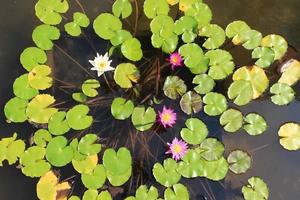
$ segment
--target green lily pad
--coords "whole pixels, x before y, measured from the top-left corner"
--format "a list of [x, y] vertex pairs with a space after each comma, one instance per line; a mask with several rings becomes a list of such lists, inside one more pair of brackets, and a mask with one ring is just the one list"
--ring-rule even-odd
[[206, 139], [202, 141], [198, 150], [201, 152], [201, 156], [206, 160], [208, 161], [212, 161], [219, 160], [222, 156], [224, 152], [225, 148], [223, 144], [216, 139], [214, 138], [206, 138]]
[[[208, 5], [204, 3], [200, 2], [202, 1], [197, 1], [187, 8], [183, 8], [186, 9], [185, 14], [187, 16], [191, 16], [195, 18], [198, 23], [198, 28], [200, 28], [206, 25], [210, 24], [210, 23], [212, 19], [212, 12]], [[187, 7], [186, 5], [185, 7]]]
[[132, 158], [130, 153], [129, 150], [123, 147], [116, 152], [115, 150], [111, 149], [106, 149], [103, 156], [103, 164], [106, 170], [113, 176], [123, 175], [127, 173], [129, 169], [131, 169], [132, 162]]
[[132, 12], [132, 6], [130, 1], [128, 0], [116, 0], [113, 5], [112, 7], [112, 11], [115, 16], [118, 17], [122, 16], [122, 19], [126, 18], [130, 16]]
[[244, 120], [246, 123], [243, 127], [246, 132], [250, 135], [256, 136], [261, 134], [267, 130], [268, 126], [265, 120], [262, 116], [259, 115], [254, 113], [249, 113], [244, 119]]
[[77, 130], [83, 130], [91, 126], [91, 125], [93, 121], [93, 117], [88, 115], [87, 115], [89, 111], [89, 107], [85, 105], [77, 105], [75, 106], [67, 112], [66, 118], [69, 125], [72, 129]]
[[114, 72], [114, 79], [117, 84], [122, 88], [129, 88], [133, 87], [133, 86], [132, 82], [136, 84], [140, 77], [140, 76], [138, 68], [133, 64], [129, 63], [122, 63], [117, 66]]
[[282, 106], [282, 105], [286, 105], [293, 101], [295, 97], [295, 91], [288, 85], [284, 83], [275, 83], [270, 89], [270, 93], [274, 95], [271, 98], [272, 102], [277, 105]]
[[28, 74], [26, 73], [17, 78], [14, 82], [13, 87], [13, 91], [16, 96], [22, 99], [29, 100], [33, 98], [34, 97], [39, 94], [39, 92], [38, 90], [31, 87], [28, 82]]
[[54, 113], [49, 120], [48, 124], [48, 128], [51, 133], [51, 134], [56, 135], [62, 135], [68, 132], [70, 129], [69, 125], [65, 117], [66, 117], [66, 112], [62, 111], [58, 112]]
[[215, 82], [209, 75], [205, 74], [198, 74], [200, 75], [196, 75], [193, 80], [193, 84], [197, 84], [197, 86], [193, 89], [199, 94], [204, 94], [208, 93], [212, 91], [215, 85]]
[[178, 164], [177, 171], [180, 174], [184, 177], [187, 178], [194, 178], [199, 176], [203, 174], [203, 159], [202, 159], [200, 154], [195, 150], [188, 150], [186, 154]]
[[85, 136], [81, 138], [78, 145], [78, 149], [79, 153], [83, 154], [88, 156], [98, 154], [101, 150], [101, 144], [96, 144], [97, 139], [98, 141], [98, 136], [95, 134], [86, 134]]
[[35, 8], [35, 13], [36, 15], [43, 23], [52, 25], [56, 25], [60, 23], [62, 19], [62, 18], [61, 14], [67, 12], [69, 8], [69, 5], [67, 0], [40, 0], [36, 3]]
[[144, 3], [144, 12], [147, 17], [151, 19], [152, 19], [159, 15], [168, 15], [169, 10], [169, 6], [166, 0], [162, 0], [158, 1], [154, 0], [145, 0]]
[[88, 156], [84, 159], [82, 160], [78, 160], [74, 159], [76, 154], [72, 160], [72, 164], [75, 170], [81, 174], [91, 174], [95, 168], [98, 162], [98, 156], [96, 155]]
[[38, 26], [33, 30], [32, 37], [33, 40], [37, 46], [38, 47], [44, 50], [51, 50], [53, 47], [53, 42], [51, 41], [59, 39], [60, 35], [60, 33], [59, 29], [53, 26], [43, 24]]
[[203, 165], [204, 170], [203, 174], [205, 174], [202, 176], [206, 177], [211, 180], [215, 181], [219, 181], [225, 178], [228, 172], [228, 164], [225, 158], [223, 157], [218, 160], [212, 161], [204, 161], [204, 167]]
[[242, 106], [247, 104], [252, 100], [253, 96], [253, 91], [251, 83], [249, 80], [239, 80], [232, 82], [232, 83], [228, 89], [228, 95], [229, 99], [233, 100], [233, 102], [237, 105]]
[[206, 125], [200, 120], [196, 118], [191, 118], [187, 120], [186, 120], [185, 124], [187, 128], [183, 128], [180, 133], [181, 137], [188, 143], [194, 145], [200, 144], [207, 136], [208, 134], [208, 129]]
[[20, 61], [23, 67], [29, 72], [36, 66], [42, 64], [44, 64], [47, 60], [47, 56], [45, 52], [41, 49], [36, 47], [28, 47], [21, 53], [20, 57]]
[[300, 125], [296, 123], [287, 123], [283, 125], [279, 128], [278, 134], [280, 138], [280, 144], [286, 149], [290, 151], [292, 151], [300, 149]]
[[98, 91], [95, 89], [98, 89], [100, 86], [100, 84], [98, 80], [92, 79], [88, 79], [90, 80], [86, 80], [82, 85], [82, 90], [85, 95], [89, 97], [94, 97], [98, 95]]
[[192, 5], [198, 2], [202, 2], [202, 0], [178, 0], [179, 2], [179, 10], [185, 12], [191, 7], [194, 6]]
[[220, 119], [220, 123], [224, 128], [225, 131], [232, 133], [238, 131], [243, 125], [243, 116], [241, 112], [237, 110], [233, 109], [228, 109], [221, 115]]
[[239, 21], [234, 21], [229, 24], [228, 25], [226, 28], [225, 32], [227, 37], [229, 38], [233, 38], [233, 42], [234, 41], [238, 40], [239, 35], [243, 34], [245, 32], [251, 30], [251, 29], [246, 22], [238, 20]]
[[265, 47], [258, 47], [254, 49], [252, 53], [252, 58], [255, 59], [259, 59], [255, 62], [255, 66], [256, 65], [262, 68], [266, 68], [270, 66], [274, 61], [275, 57], [275, 53], [271, 48]]
[[194, 42], [194, 41], [197, 36], [197, 34], [192, 31], [185, 31], [182, 36], [182, 38], [183, 42], [187, 43], [191, 43]]
[[187, 43], [189, 43], [193, 42], [197, 35], [194, 32], [197, 27], [198, 23], [197, 22], [194, 18], [195, 17], [187, 16], [182, 16], [175, 22], [174, 31], [177, 35], [181, 35], [182, 33], [182, 40]]
[[88, 98], [86, 95], [80, 92], [78, 93], [74, 93], [72, 94], [72, 98], [76, 101], [80, 103], [82, 103], [86, 102], [86, 101]]
[[86, 190], [83, 195], [82, 200], [98, 200], [98, 191], [94, 189], [88, 189], [90, 190]]
[[250, 50], [254, 49], [260, 45], [262, 40], [262, 34], [259, 32], [255, 30], [247, 30], [249, 31], [244, 31], [240, 33], [238, 37], [239, 41], [238, 45], [239, 44], [242, 44], [244, 48]]
[[128, 197], [124, 200], [140, 200], [144, 199], [151, 200], [157, 200], [159, 195], [157, 188], [156, 188], [153, 186], [152, 186], [148, 189], [149, 188], [145, 185], [141, 185], [136, 191], [135, 197]]
[[164, 196], [165, 200], [189, 200], [189, 193], [187, 189], [184, 185], [180, 184], [175, 184], [174, 186], [173, 184], [173, 189], [169, 188], [166, 189], [164, 193]]
[[110, 193], [106, 190], [105, 191], [101, 191], [99, 195], [98, 196], [98, 200], [112, 200], [112, 197]]
[[79, 200], [81, 199], [77, 196], [72, 195], [72, 196], [67, 199], [69, 200]]
[[45, 148], [37, 146], [33, 146], [29, 148], [21, 155], [20, 159], [20, 163], [22, 166], [22, 168], [21, 169], [23, 174], [30, 177], [38, 177], [42, 176], [51, 169], [51, 165], [47, 162], [44, 159], [46, 151]]
[[121, 46], [121, 51], [124, 56], [128, 59], [132, 61], [138, 61], [143, 57], [143, 53], [141, 48], [141, 44], [139, 40], [135, 38], [129, 38], [131, 39], [127, 39]]
[[74, 151], [72, 147], [67, 145], [68, 141], [65, 137], [61, 136], [56, 136], [58, 137], [53, 138], [48, 144], [46, 148], [46, 158], [51, 164], [52, 165], [56, 167], [62, 167], [66, 165], [72, 161], [74, 155]]
[[156, 34], [154, 33], [151, 38], [152, 46], [156, 48], [162, 48], [162, 51], [169, 54], [175, 51], [177, 47], [178, 41], [178, 37], [175, 33], [168, 31], [166, 32], [169, 33], [169, 36], [166, 38], [161, 37], [159, 34]]
[[24, 141], [19, 139], [17, 141], [17, 133], [14, 133], [12, 137], [6, 138], [2, 138], [0, 141], [0, 166], [3, 166], [3, 161], [6, 160], [7, 160], [9, 165], [10, 165], [14, 164], [23, 153], [25, 149], [25, 145]]
[[130, 117], [134, 109], [134, 105], [132, 101], [131, 100], [127, 100], [119, 97], [114, 99], [111, 105], [111, 112], [114, 118], [120, 120], [124, 120]]
[[174, 20], [169, 16], [165, 15], [160, 15], [156, 17], [151, 21], [150, 26], [151, 32], [154, 34], [159, 34], [159, 36], [166, 39], [167, 38], [171, 36], [169, 35], [172, 35], [174, 27], [175, 28], [174, 24]]
[[278, 35], [272, 34], [264, 37], [261, 42], [261, 46], [263, 47], [267, 47], [272, 48], [275, 53], [275, 60], [278, 60], [282, 58], [286, 52], [288, 48], [288, 44], [285, 39], [282, 36]]
[[192, 91], [190, 91], [188, 92], [182, 96], [181, 101], [180, 99], [180, 104], [181, 110], [185, 113], [189, 115], [193, 113], [198, 113], [202, 108], [202, 100], [201, 96], [196, 93]]
[[52, 71], [50, 67], [46, 65], [39, 65], [35, 67], [29, 72], [28, 78], [28, 82], [31, 87], [35, 89], [42, 90], [44, 90], [49, 88], [52, 86], [52, 82], [51, 71]]
[[245, 199], [246, 200], [267, 200], [269, 197], [269, 190], [267, 185], [261, 178], [257, 177], [250, 177], [252, 178], [248, 179], [248, 184], [242, 187], [242, 192]]
[[28, 101], [20, 98], [19, 97], [15, 97], [11, 99], [5, 104], [4, 111], [4, 113], [6, 117], [9, 122], [13, 122], [18, 123], [23, 122], [27, 120], [26, 110], [27, 104], [28, 106]]
[[107, 178], [112, 186], [113, 186], [117, 187], [122, 185], [126, 183], [130, 178], [132, 174], [132, 167], [130, 166], [128, 170], [124, 174], [118, 175], [113, 175], [110, 171], [106, 171]]
[[110, 40], [112, 45], [115, 46], [117, 46], [123, 43], [127, 40], [132, 38], [133, 37], [131, 33], [129, 31], [123, 30], [118, 30], [113, 38]]
[[146, 110], [144, 106], [138, 106], [140, 107], [135, 107], [131, 116], [132, 122], [136, 129], [140, 131], [145, 131], [151, 128], [155, 122], [156, 120], [156, 114], [153, 108], [152, 107], [148, 107]]
[[169, 158], [165, 160], [164, 161], [163, 165], [159, 164], [161, 163], [157, 163], [153, 166], [153, 170], [152, 171], [156, 181], [162, 185], [163, 185], [166, 187], [170, 187], [175, 184], [178, 183], [181, 178], [181, 175], [176, 171], [177, 167], [177, 165], [176, 161], [170, 158]]
[[47, 142], [51, 141], [52, 137], [50, 133], [48, 133], [50, 132], [44, 129], [41, 129], [37, 130], [34, 134], [33, 139], [35, 144], [40, 147], [45, 147], [47, 146]]
[[103, 165], [97, 165], [91, 174], [82, 174], [81, 177], [82, 182], [85, 187], [89, 189], [97, 189], [101, 188], [104, 184], [106, 180], [106, 173], [105, 169]]
[[44, 124], [48, 123], [50, 117], [58, 111], [58, 109], [54, 108], [51, 107], [51, 106], [55, 101], [54, 97], [50, 95], [46, 94], [40, 94], [36, 96], [28, 103], [26, 111], [26, 114], [28, 118], [28, 120], [35, 123]]
[[79, 36], [81, 33], [81, 27], [88, 27], [90, 23], [90, 21], [86, 14], [79, 12], [75, 12], [73, 15], [73, 22], [68, 22], [70, 23], [65, 24], [65, 26], [64, 26], [67, 33], [73, 36]]
[[97, 35], [102, 38], [106, 40], [110, 40], [111, 39], [115, 36], [116, 32], [122, 29], [122, 23], [119, 18], [109, 13], [102, 13], [96, 18], [93, 24], [94, 29]]
[[226, 110], [228, 106], [227, 105], [227, 101], [225, 96], [221, 94], [213, 92], [209, 92], [211, 93], [208, 93], [204, 96], [203, 101], [206, 105], [204, 107], [204, 112], [210, 116], [216, 116], [221, 114]]
[[177, 76], [168, 76], [165, 81], [163, 86], [164, 94], [171, 99], [175, 100], [178, 96], [181, 96], [186, 93], [187, 87], [182, 79], [181, 79]]
[[211, 50], [206, 53], [205, 56], [209, 58], [209, 70], [208, 75], [215, 80], [220, 80], [224, 79], [230, 75], [231, 73], [232, 75], [235, 66], [232, 55], [228, 52], [224, 50], [216, 49], [218, 50]]
[[225, 41], [225, 39], [226, 39], [224, 30], [219, 26], [215, 24], [208, 24], [200, 29], [199, 34], [200, 36], [207, 37], [206, 41], [203, 43], [203, 47], [204, 47], [207, 49], [215, 49], [221, 46]]
[[227, 159], [227, 160], [229, 164], [229, 168], [232, 172], [236, 174], [240, 174], [244, 173], [250, 168], [251, 164], [251, 159], [250, 155], [246, 152], [239, 150], [235, 150], [230, 153]]

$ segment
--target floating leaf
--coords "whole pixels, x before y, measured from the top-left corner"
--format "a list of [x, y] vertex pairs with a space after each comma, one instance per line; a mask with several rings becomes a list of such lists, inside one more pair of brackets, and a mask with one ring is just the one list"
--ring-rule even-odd
[[239, 40], [239, 35], [252, 29], [248, 26], [248, 24], [243, 21], [233, 21], [235, 22], [231, 22], [226, 28], [225, 33], [226, 31], [226, 36], [229, 38], [234, 38], [231, 40], [235, 41]]
[[118, 17], [122, 16], [123, 19], [129, 17], [131, 15], [132, 11], [132, 6], [130, 1], [128, 0], [116, 0], [113, 5], [112, 7], [112, 11], [115, 16]]
[[93, 121], [93, 117], [88, 115], [87, 115], [89, 111], [89, 107], [85, 105], [77, 105], [75, 106], [67, 112], [66, 118], [69, 125], [72, 129], [77, 130], [83, 130], [91, 126], [91, 125]]
[[[212, 19], [212, 12], [208, 5], [204, 3], [201, 3], [201, 1], [195, 0], [184, 0], [192, 2], [189, 7], [185, 5], [184, 8], [181, 8], [181, 10], [183, 9], [184, 11], [186, 16], [191, 16], [195, 18], [197, 20], [198, 24], [198, 28], [200, 28], [206, 25], [210, 24], [210, 23]], [[181, 6], [182, 7], [183, 5], [184, 4], [180, 2]]]
[[138, 61], [143, 57], [143, 53], [141, 48], [141, 44], [139, 40], [135, 38], [129, 38], [131, 39], [127, 39], [121, 46], [121, 51], [124, 56], [128, 59], [132, 61]]
[[172, 35], [174, 27], [174, 21], [170, 16], [164, 15], [160, 15], [156, 17], [151, 21], [150, 26], [151, 32], [154, 34], [159, 34], [159, 36], [163, 38], [167, 38], [171, 36], [169, 35]]
[[162, 51], [169, 54], [175, 51], [177, 47], [178, 41], [178, 36], [174, 33], [172, 31], [168, 30], [167, 32], [169, 35], [168, 37], [164, 38], [162, 37], [158, 34], [154, 33], [151, 38], [151, 42], [153, 47], [158, 48], [162, 48]]
[[153, 186], [152, 186], [148, 189], [149, 188], [145, 185], [141, 185], [136, 191], [136, 193], [135, 197], [128, 197], [124, 200], [140, 200], [144, 199], [151, 200], [157, 200], [159, 195], [158, 192], [157, 188], [156, 188]]
[[47, 56], [45, 52], [41, 49], [36, 47], [28, 47], [21, 53], [20, 57], [20, 61], [23, 67], [29, 72], [36, 66], [42, 64], [44, 64], [47, 60]]
[[82, 182], [85, 187], [89, 189], [97, 189], [101, 188], [104, 184], [106, 180], [106, 174], [105, 169], [103, 165], [97, 165], [91, 174], [82, 174], [81, 177]]
[[59, 29], [53, 26], [43, 24], [38, 26], [33, 30], [32, 37], [33, 40], [38, 47], [44, 50], [50, 50], [53, 48], [53, 44], [52, 40], [56, 40], [59, 39], [60, 35], [60, 33]]
[[189, 193], [187, 189], [184, 185], [180, 184], [175, 184], [174, 186], [173, 184], [173, 189], [169, 188], [166, 189], [164, 193], [164, 196], [165, 200], [189, 200]]
[[141, 106], [137, 107], [135, 107], [131, 116], [132, 122], [136, 129], [140, 131], [145, 131], [151, 128], [156, 120], [156, 114], [153, 108], [152, 107], [148, 107], [145, 111], [145, 107]]
[[182, 79], [181, 79], [177, 76], [168, 76], [165, 81], [163, 86], [164, 94], [171, 99], [175, 100], [178, 96], [181, 96], [186, 93], [187, 87]]
[[115, 46], [117, 46], [123, 43], [127, 40], [132, 38], [132, 34], [128, 31], [124, 30], [118, 30], [113, 38], [110, 40], [112, 45]]
[[78, 152], [84, 155], [88, 155], [87, 156], [98, 154], [101, 150], [101, 144], [98, 144], [94, 143], [98, 140], [98, 136], [95, 134], [86, 134], [85, 136], [81, 138], [79, 143], [78, 146]]
[[73, 36], [79, 36], [81, 33], [81, 27], [88, 27], [88, 26], [90, 23], [90, 21], [86, 14], [79, 12], [75, 12], [73, 15], [73, 20], [75, 20], [64, 25], [66, 26], [64, 26], [67, 33]]
[[62, 111], [58, 112], [54, 113], [49, 120], [48, 124], [48, 128], [51, 133], [51, 134], [56, 135], [62, 135], [68, 132], [70, 129], [69, 125], [65, 117], [66, 117], [66, 112]]
[[165, 0], [155, 1], [157, 0], [145, 0], [144, 3], [144, 12], [147, 17], [151, 19], [152, 19], [159, 15], [168, 15], [169, 10], [169, 6], [167, 1]]
[[196, 75], [193, 80], [193, 84], [197, 84], [197, 86], [193, 89], [199, 94], [204, 94], [208, 93], [212, 91], [215, 85], [215, 83], [214, 81], [209, 75], [205, 74], [199, 74], [201, 75]]
[[193, 113], [195, 113], [199, 112], [202, 108], [202, 100], [201, 96], [196, 93], [192, 91], [190, 91], [183, 95], [180, 101], [180, 106], [182, 111], [189, 115]]
[[43, 23], [52, 25], [56, 25], [60, 23], [62, 19], [62, 18], [61, 14], [67, 12], [69, 8], [68, 1], [66, 0], [39, 0], [35, 6], [35, 13], [36, 15]]
[[50, 170], [51, 166], [49, 163], [44, 160], [45, 154], [45, 148], [37, 146], [33, 146], [29, 148], [21, 155], [20, 159], [20, 163], [22, 166], [22, 168], [21, 169], [23, 174], [30, 177], [38, 177], [42, 176], [47, 172]]
[[239, 80], [232, 82], [232, 83], [228, 89], [228, 95], [229, 99], [234, 100], [233, 102], [237, 105], [242, 106], [247, 104], [252, 100], [253, 96], [253, 91], [251, 83], [249, 80]]
[[268, 87], [269, 83], [268, 77], [266, 76], [265, 71], [261, 68], [256, 66], [248, 67], [245, 66], [238, 69], [233, 75], [233, 79], [234, 81], [241, 80], [246, 80], [250, 81], [252, 86], [253, 92], [253, 99], [255, 99], [259, 97]]
[[111, 106], [111, 112], [114, 118], [120, 120], [124, 120], [130, 117], [134, 109], [134, 105], [132, 101], [131, 100], [127, 100], [123, 98], [115, 98], [112, 103]]
[[250, 177], [252, 178], [248, 179], [248, 184], [242, 187], [242, 192], [245, 199], [246, 200], [267, 200], [269, 197], [269, 190], [267, 185], [261, 178], [257, 177]]
[[275, 83], [270, 89], [271, 94], [275, 94], [271, 97], [272, 102], [277, 105], [282, 106], [282, 105], [286, 105], [293, 101], [295, 97], [295, 93], [293, 89], [288, 85], [283, 83]]
[[197, 22], [194, 18], [195, 17], [187, 16], [183, 16], [176, 20], [174, 28], [174, 32], [178, 35], [184, 34], [182, 36], [182, 40], [187, 43], [189, 43], [193, 42], [197, 35], [194, 32], [194, 31], [197, 27], [198, 23]]
[[27, 120], [26, 111], [26, 109], [28, 102], [27, 100], [22, 99], [18, 97], [15, 97], [11, 99], [5, 104], [4, 111], [6, 117], [9, 121], [18, 123], [19, 122], [23, 122]]
[[279, 128], [278, 134], [280, 138], [280, 144], [286, 149], [290, 151], [300, 149], [300, 125], [296, 123], [287, 123], [283, 125]]
[[189, 9], [189, 8], [193, 6], [194, 3], [198, 2], [202, 2], [202, 0], [179, 0], [179, 10], [180, 10], [184, 12]]
[[84, 103], [87, 99], [88, 98], [85, 94], [81, 93], [73, 93], [72, 96], [72, 98], [76, 101], [80, 103]]
[[28, 100], [32, 99], [34, 97], [39, 94], [39, 92], [38, 90], [31, 87], [28, 82], [28, 74], [23, 74], [14, 81], [13, 87], [13, 91], [16, 96], [23, 99]]
[[259, 59], [255, 62], [255, 66], [256, 65], [262, 68], [266, 68], [270, 66], [274, 61], [275, 57], [275, 55], [274, 51], [270, 48], [266, 47], [258, 47], [254, 49], [252, 53], [252, 58], [257, 59]]
[[81, 199], [77, 196], [72, 195], [72, 196], [67, 199], [69, 200], [79, 200]]
[[225, 41], [225, 33], [223, 29], [219, 26], [215, 24], [210, 24], [205, 26], [200, 29], [199, 34], [201, 36], [207, 37], [206, 41], [203, 43], [203, 47], [204, 47], [207, 49], [215, 49], [221, 46]]
[[112, 196], [111, 195], [108, 191], [104, 190], [106, 191], [101, 191], [99, 195], [98, 194], [98, 199], [101, 200], [112, 200]]
[[228, 52], [224, 50], [216, 49], [218, 50], [212, 50], [207, 52], [205, 55], [206, 56], [210, 59], [209, 64], [209, 70], [208, 75], [215, 80], [220, 80], [224, 79], [233, 72], [235, 65], [233, 61], [232, 62], [233, 58], [232, 55]]
[[213, 92], [209, 92], [211, 93], [208, 93], [204, 96], [203, 101], [206, 105], [205, 104], [204, 109], [205, 113], [211, 116], [216, 116], [222, 114], [227, 108], [227, 101], [224, 95], [217, 93]]
[[294, 59], [291, 59], [283, 66], [281, 70], [282, 74], [278, 82], [280, 83], [284, 83], [290, 86], [292, 86], [299, 81], [300, 77], [300, 62]]
[[170, 158], [169, 158], [165, 160], [164, 161], [163, 165], [159, 164], [161, 163], [157, 163], [153, 166], [153, 170], [152, 171], [156, 181], [165, 186], [166, 187], [170, 187], [175, 184], [178, 183], [181, 177], [181, 175], [177, 173], [176, 168], [177, 170], [177, 165], [176, 161]]
[[93, 24], [94, 29], [97, 35], [106, 40], [110, 40], [111, 39], [115, 36], [116, 32], [117, 31], [122, 29], [122, 23], [120, 20], [120, 19], [109, 13], [102, 13], [96, 18]]
[[186, 120], [185, 124], [187, 128], [183, 128], [180, 133], [181, 137], [188, 143], [194, 145], [200, 144], [207, 136], [208, 134], [208, 130], [206, 125], [200, 120], [196, 118], [191, 118], [187, 120]]
[[114, 79], [117, 84], [122, 88], [129, 88], [133, 87], [132, 82], [136, 84], [140, 77], [140, 76], [138, 68], [133, 64], [129, 63], [122, 63], [117, 66], [114, 72]]
[[2, 138], [0, 141], [0, 166], [4, 165], [3, 164], [2, 162], [5, 160], [7, 160], [9, 165], [10, 165], [14, 164], [23, 153], [25, 149], [25, 145], [24, 141], [19, 139], [17, 140], [16, 141], [17, 135], [17, 133], [14, 133], [12, 137], [6, 138]]
[[46, 150], [46, 157], [47, 159], [51, 164], [52, 165], [56, 167], [62, 167], [66, 165], [72, 161], [74, 154], [73, 148], [71, 146], [67, 146], [68, 141], [65, 137], [61, 136], [58, 136], [54, 138], [48, 143]]
[[250, 168], [251, 164], [251, 158], [248, 153], [240, 150], [235, 150], [230, 153], [227, 159], [227, 160], [229, 164], [229, 168], [232, 172], [236, 174], [240, 174], [244, 173]]
[[52, 108], [49, 106], [55, 102], [54, 96], [53, 98], [51, 95], [45, 94], [40, 94], [36, 96], [28, 103], [26, 111], [26, 114], [28, 118], [28, 120], [33, 122], [43, 124], [48, 123], [50, 117], [58, 111], [56, 108]]
[[201, 151], [201, 155], [204, 159], [208, 161], [212, 161], [219, 160], [222, 156], [224, 152], [224, 145], [216, 139], [214, 138], [206, 138], [200, 145], [199, 150]]
[[98, 80], [92, 79], [88, 79], [90, 80], [86, 80], [82, 85], [82, 90], [85, 95], [89, 97], [94, 97], [98, 95], [98, 91], [95, 89], [98, 89], [100, 86], [100, 84]]
[[186, 178], [192, 178], [197, 177], [203, 174], [203, 160], [200, 155], [196, 150], [188, 150], [186, 154], [178, 164], [177, 170], [179, 174]]
[[234, 41], [235, 45], [237, 45], [242, 44], [244, 48], [248, 49], [249, 50], [254, 49], [260, 45], [262, 40], [262, 34], [259, 32], [255, 30], [247, 30], [249, 31], [244, 31], [239, 34], [238, 38]]
[[223, 157], [218, 160], [212, 161], [206, 161], [203, 163], [204, 167], [203, 165], [204, 170], [203, 174], [205, 174], [202, 176], [206, 177], [211, 180], [215, 181], [219, 181], [225, 178], [227, 174], [228, 170], [228, 164], [225, 158]]
[[52, 82], [51, 71], [52, 71], [50, 67], [46, 65], [38, 65], [31, 70], [28, 76], [28, 82], [31, 87], [40, 90], [44, 90], [49, 88], [52, 86]]
[[284, 38], [282, 36], [273, 34], [272, 35], [268, 35], [263, 38], [261, 42], [261, 46], [263, 47], [267, 47], [272, 48], [275, 53], [275, 60], [278, 60], [282, 58], [286, 52], [288, 48], [288, 44]]
[[82, 160], [78, 160], [74, 159], [72, 160], [72, 164], [75, 170], [81, 174], [91, 174], [95, 168], [98, 162], [98, 156], [96, 155], [91, 155]]
[[34, 138], [33, 136], [34, 143], [38, 146], [42, 147], [46, 147], [47, 143], [47, 142], [51, 141], [52, 137], [50, 133], [48, 133], [50, 132], [44, 129], [41, 129], [37, 130], [34, 134]]
[[233, 109], [228, 109], [221, 115], [220, 119], [220, 123], [224, 128], [225, 131], [232, 133], [238, 131], [243, 125], [243, 116], [241, 112], [237, 110]]
[[262, 116], [259, 115], [254, 113], [251, 113], [247, 115], [244, 120], [246, 123], [243, 128], [249, 135], [253, 135], [254, 136], [259, 135], [266, 131], [266, 130], [268, 126], [265, 120]]
[[112, 186], [116, 187], [120, 186], [124, 184], [130, 179], [132, 172], [132, 168], [130, 165], [130, 169], [129, 167], [128, 171], [121, 175], [114, 175], [109, 171], [107, 171], [106, 176], [107, 174], [107, 178]]
[[85, 190], [82, 200], [97, 200], [98, 196], [98, 191], [96, 190], [90, 189], [86, 191]]

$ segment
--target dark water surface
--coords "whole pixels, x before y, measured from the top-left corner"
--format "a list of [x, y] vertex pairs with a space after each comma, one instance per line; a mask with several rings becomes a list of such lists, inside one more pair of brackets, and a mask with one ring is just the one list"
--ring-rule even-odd
[[[218, 118], [209, 117], [202, 113], [197, 114], [209, 127], [210, 135], [219, 138], [224, 142], [227, 156], [230, 151], [237, 149], [244, 149], [251, 154], [253, 163], [252, 167], [245, 175], [235, 175], [229, 172], [224, 182], [212, 182], [202, 179], [184, 180], [184, 184], [188, 186], [193, 200], [201, 200], [201, 193], [209, 199], [224, 200], [242, 199], [240, 190], [242, 185], [246, 183], [247, 179], [252, 176], [260, 176], [268, 183], [270, 190], [270, 200], [298, 200], [300, 193], [300, 152], [287, 152], [279, 144], [277, 133], [279, 128], [283, 123], [292, 121], [300, 123], [300, 101], [295, 101], [288, 106], [280, 107], [273, 105], [269, 99], [260, 99], [240, 108], [243, 113], [256, 112], [264, 116], [269, 125], [267, 132], [257, 137], [249, 136], [243, 131], [233, 134], [225, 133], [219, 125]], [[28, 138], [33, 131], [28, 125], [7, 124], [2, 110], [4, 105], [12, 96], [12, 86], [14, 79], [24, 72], [19, 62], [19, 55], [24, 48], [33, 45], [31, 38], [32, 30], [39, 22], [34, 15], [34, 1], [14, 0], [9, 0], [1, 3], [0, 14], [2, 21], [0, 25], [0, 106], [1, 112], [0, 117], [1, 137], [10, 136], [14, 131], [24, 138]], [[237, 19], [245, 20], [252, 28], [260, 31], [264, 34], [275, 33], [283, 35], [292, 46], [300, 50], [300, 0], [206, 0], [214, 13], [214, 22], [224, 27], [230, 22]], [[35, 185], [37, 180], [25, 177], [20, 170], [10, 167], [0, 168], [0, 200], [19, 200], [24, 199], [28, 200], [37, 199], [35, 195]], [[59, 45], [69, 47], [72, 51], [72, 56], [77, 58], [81, 63], [85, 63], [93, 54], [93, 50], [87, 51], [89, 45], [80, 40], [66, 39], [59, 41]], [[81, 0], [92, 20], [99, 13], [107, 8], [108, 4], [103, 0]], [[177, 126], [161, 136], [163, 140], [168, 141], [173, 137], [178, 135], [187, 116], [183, 116]], [[157, 147], [160, 152], [164, 151], [163, 147], [156, 138], [150, 141], [150, 145]], [[247, 64], [242, 54], [240, 57], [235, 58], [235, 62], [239, 65]], [[56, 64], [63, 64], [68, 67], [68, 61], [59, 59]], [[125, 125], [117, 122], [116, 127], [111, 127], [114, 131]], [[103, 49], [103, 43], [96, 43], [96, 49]], [[166, 102], [177, 108], [178, 102]], [[296, 87], [298, 97], [300, 93], [299, 83]], [[77, 48], [73, 46], [74, 42], [82, 44]], [[213, 189], [214, 197], [213, 197], [209, 188]], [[102, 113], [110, 114], [108, 109]], [[75, 5], [72, 10], [79, 10]], [[70, 80], [73, 76], [68, 73]], [[163, 156], [158, 157], [162, 162]], [[84, 55], [80, 54], [84, 51]]]

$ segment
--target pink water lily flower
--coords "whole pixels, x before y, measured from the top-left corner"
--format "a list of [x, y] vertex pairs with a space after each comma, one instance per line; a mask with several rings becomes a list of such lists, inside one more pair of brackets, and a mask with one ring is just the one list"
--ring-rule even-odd
[[181, 56], [178, 52], [173, 52], [175, 53], [170, 54], [170, 56], [168, 60], [171, 65], [172, 70], [176, 70], [174, 69], [183, 65], [182, 64], [183, 60]]
[[173, 159], [177, 161], [182, 159], [186, 154], [188, 149], [188, 147], [187, 143], [182, 140], [179, 140], [175, 137], [172, 141], [172, 143], [167, 143], [169, 147], [169, 150], [165, 153], [167, 154], [171, 154]]
[[173, 109], [171, 108], [167, 108], [164, 106], [162, 111], [159, 111], [158, 120], [159, 123], [165, 127], [163, 128], [174, 127], [172, 126], [176, 123], [177, 117], [177, 116]]

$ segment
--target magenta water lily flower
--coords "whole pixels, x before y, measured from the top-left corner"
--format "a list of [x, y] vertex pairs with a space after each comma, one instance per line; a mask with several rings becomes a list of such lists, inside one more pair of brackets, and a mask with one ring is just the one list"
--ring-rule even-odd
[[167, 143], [169, 147], [169, 150], [165, 153], [167, 154], [171, 154], [173, 159], [177, 161], [182, 159], [186, 154], [188, 149], [188, 147], [187, 143], [182, 140], [179, 140], [175, 137], [172, 141], [172, 143]]
[[183, 60], [181, 56], [178, 52], [173, 52], [175, 53], [170, 54], [170, 56], [168, 60], [171, 65], [172, 70], [173, 70], [177, 67], [183, 66], [182, 65]]
[[172, 126], [176, 123], [177, 117], [177, 116], [173, 109], [171, 108], [167, 108], [164, 106], [162, 111], [159, 111], [158, 120], [159, 123], [165, 127], [163, 128], [174, 127]]

